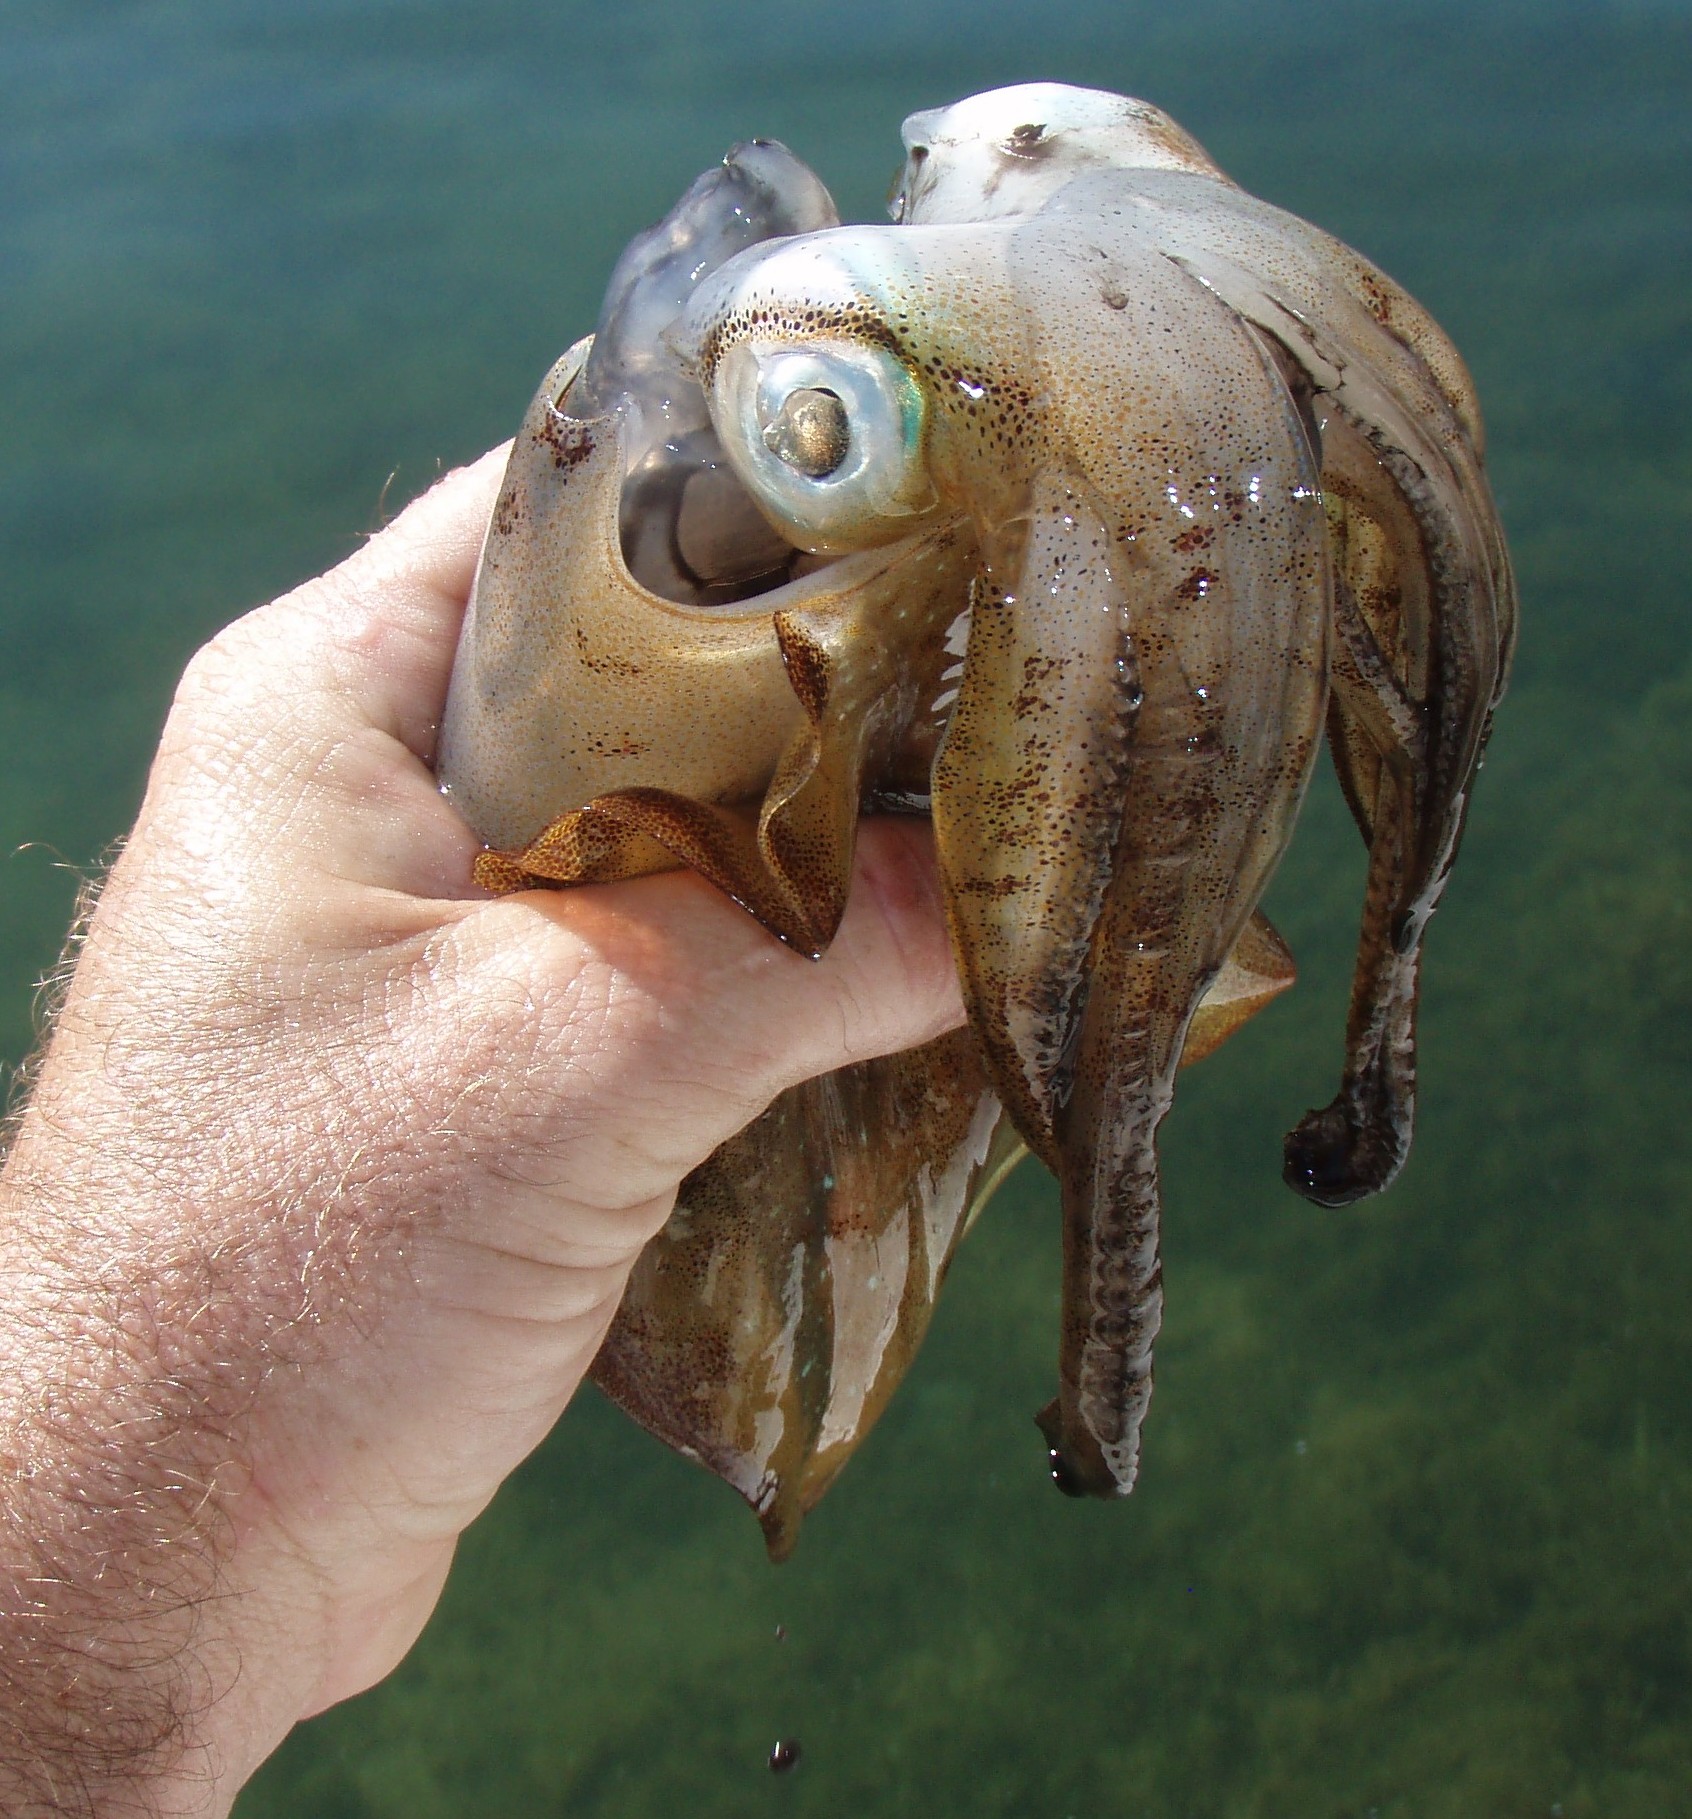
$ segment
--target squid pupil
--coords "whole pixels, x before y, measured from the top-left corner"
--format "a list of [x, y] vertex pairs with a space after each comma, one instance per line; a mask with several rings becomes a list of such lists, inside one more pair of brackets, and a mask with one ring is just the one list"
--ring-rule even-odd
[[789, 394], [775, 418], [762, 430], [764, 443], [777, 457], [810, 479], [821, 479], [836, 471], [845, 459], [850, 443], [850, 430], [845, 406], [837, 394], [826, 388], [800, 388]]

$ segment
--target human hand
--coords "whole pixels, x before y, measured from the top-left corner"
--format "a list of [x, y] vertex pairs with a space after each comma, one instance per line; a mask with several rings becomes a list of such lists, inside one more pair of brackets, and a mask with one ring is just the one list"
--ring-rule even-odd
[[173, 706], [137, 825], [102, 894], [0, 1185], [0, 1803], [7, 1813], [219, 1812], [296, 1719], [374, 1683], [408, 1650], [437, 1598], [459, 1534], [557, 1418], [596, 1351], [638, 1250], [666, 1217], [680, 1178], [792, 1082], [927, 1039], [962, 1019], [924, 826], [866, 824], [845, 923], [821, 964], [796, 958], [691, 874], [490, 901], [467, 883], [478, 843], [437, 790], [428, 765], [464, 601], [505, 452], [450, 476], [340, 568], [231, 626], [194, 658]]

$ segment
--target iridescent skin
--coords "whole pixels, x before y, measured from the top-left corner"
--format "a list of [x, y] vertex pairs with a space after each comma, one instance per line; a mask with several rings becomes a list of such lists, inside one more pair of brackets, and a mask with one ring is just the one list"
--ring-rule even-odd
[[[636, 1417], [742, 1489], [779, 1554], [883, 1404], [920, 1340], [951, 1250], [1023, 1144], [1061, 1180], [1066, 1271], [1057, 1396], [1041, 1417], [1063, 1489], [1117, 1496], [1133, 1487], [1162, 1301], [1156, 1137], [1178, 1070], [1291, 981], [1291, 960], [1254, 909], [1290, 833], [1324, 726], [1372, 860], [1340, 1098], [1288, 1138], [1288, 1178], [1313, 1198], [1338, 1205], [1390, 1181], [1410, 1141], [1419, 940], [1454, 855], [1466, 794], [1507, 668], [1515, 611], [1507, 559], [1481, 469], [1479, 416], [1462, 363], [1423, 310], [1348, 248], [1240, 191], [1157, 109], [1098, 92], [1031, 84], [911, 118], [893, 228], [825, 228], [698, 262], [668, 329], [678, 438], [653, 437], [651, 398], [597, 384], [574, 349], [544, 385], [519, 435], [467, 623], [443, 741], [441, 776], [492, 847], [477, 874], [495, 889], [626, 877], [680, 862], [696, 867], [802, 952], [820, 952], [838, 922], [862, 807], [927, 808], [933, 818], [970, 1032], [788, 1095], [686, 1184], [676, 1217], [645, 1260], [598, 1371]], [[682, 519], [630, 521], [630, 476], [673, 496], [703, 462], [734, 523], [750, 500], [778, 542], [740, 561]], [[851, 426], [799, 472], [783, 396]], [[817, 213], [805, 174], [760, 150], [759, 171]], [[643, 586], [623, 558], [664, 545], [681, 557], [651, 564]]]

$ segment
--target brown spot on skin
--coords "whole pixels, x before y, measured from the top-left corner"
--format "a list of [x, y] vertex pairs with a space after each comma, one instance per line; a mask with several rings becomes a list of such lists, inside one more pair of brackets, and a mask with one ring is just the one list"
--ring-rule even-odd
[[1029, 160], [1042, 160], [1050, 157], [1055, 147], [1055, 141], [1046, 138], [1046, 129], [1043, 123], [1027, 123], [1017, 126], [1002, 144], [1001, 151], [1012, 157]]
[[551, 449], [554, 466], [561, 471], [569, 471], [579, 466], [591, 456], [596, 445], [592, 431], [586, 423], [551, 409], [537, 432], [537, 439]]
[[1383, 326], [1391, 326], [1393, 319], [1393, 301], [1390, 294], [1373, 273], [1364, 268], [1358, 275], [1365, 302], [1371, 313]]
[[723, 354], [745, 337], [755, 333], [786, 337], [800, 342], [837, 336], [888, 349], [914, 374], [920, 370], [920, 361], [908, 351], [900, 337], [879, 315], [861, 303], [840, 306], [769, 307], [750, 304], [728, 315], [708, 332], [699, 354], [700, 377], [708, 390]]
[[1199, 568], [1192, 571], [1174, 590], [1176, 599], [1191, 602], [1197, 601], [1206, 597], [1211, 587], [1216, 584], [1218, 577], [1203, 568]]
[[1181, 534], [1175, 539], [1173, 547], [1177, 552], [1188, 553], [1203, 548], [1213, 540], [1215, 532], [1212, 528], [1196, 525]]
[[477, 856], [472, 869], [473, 882], [480, 888], [498, 894], [505, 894], [530, 888], [543, 881], [535, 879], [522, 868], [512, 856], [489, 850]]
[[958, 881], [955, 888], [960, 894], [977, 897], [1001, 899], [1030, 889], [1032, 880], [1007, 876], [989, 879], [965, 879]]
[[523, 513], [520, 490], [515, 486], [502, 490], [497, 502], [493, 520], [493, 527], [496, 534], [502, 537], [511, 535], [521, 520]]
[[831, 665], [826, 650], [788, 620], [786, 615], [777, 615], [776, 627], [780, 650], [790, 683], [809, 720], [815, 725], [821, 721], [829, 696]]
[[574, 629], [581, 666], [590, 673], [634, 679], [643, 674], [641, 666], [616, 654], [595, 649], [590, 644], [586, 628], [578, 623]]

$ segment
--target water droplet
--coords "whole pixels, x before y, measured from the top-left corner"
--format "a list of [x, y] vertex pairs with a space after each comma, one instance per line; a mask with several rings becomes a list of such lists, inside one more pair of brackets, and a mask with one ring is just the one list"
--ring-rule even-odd
[[778, 1774], [786, 1773], [796, 1766], [801, 1754], [801, 1745], [797, 1739], [778, 1739], [771, 1748], [768, 1759], [768, 1764], [771, 1771]]

